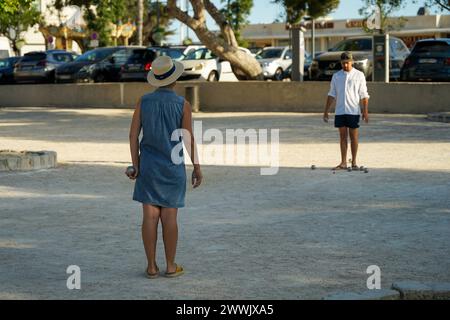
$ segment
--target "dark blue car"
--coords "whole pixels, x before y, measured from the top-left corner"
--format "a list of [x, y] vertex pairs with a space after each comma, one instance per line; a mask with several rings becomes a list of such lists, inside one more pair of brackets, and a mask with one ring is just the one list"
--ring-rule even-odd
[[[304, 72], [303, 80], [309, 80], [309, 68], [312, 62], [312, 58], [310, 54], [309, 53], [305, 51], [304, 71], [303, 74]], [[292, 80], [292, 63], [283, 73], [283, 79], [288, 79]]]
[[439, 39], [427, 39], [418, 41], [410, 54], [406, 59], [401, 70], [401, 81], [431, 81], [446, 82], [450, 81], [450, 38], [441, 38]]
[[10, 58], [0, 59], [0, 84], [10, 84], [15, 83], [14, 76], [14, 68], [15, 64], [19, 62], [22, 57], [8, 57]]

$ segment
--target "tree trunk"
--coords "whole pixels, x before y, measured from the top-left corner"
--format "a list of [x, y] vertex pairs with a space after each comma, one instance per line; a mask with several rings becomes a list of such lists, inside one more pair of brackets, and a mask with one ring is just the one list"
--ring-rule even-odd
[[138, 23], [137, 27], [138, 35], [138, 45], [141, 46], [143, 45], [143, 15], [144, 7], [143, 0], [138, 0]]
[[[189, 16], [186, 12], [181, 11], [176, 4], [176, 0], [167, 0], [169, 14], [185, 24], [194, 31], [201, 42], [217, 56], [224, 60], [229, 61], [236, 75], [239, 79], [254, 80], [264, 80], [261, 66], [257, 60], [252, 56], [240, 50], [237, 43], [233, 30], [221, 12], [208, 0], [190, 0], [194, 11], [194, 17]], [[205, 9], [209, 13], [218, 25], [220, 26], [222, 38], [208, 30], [206, 26]]]

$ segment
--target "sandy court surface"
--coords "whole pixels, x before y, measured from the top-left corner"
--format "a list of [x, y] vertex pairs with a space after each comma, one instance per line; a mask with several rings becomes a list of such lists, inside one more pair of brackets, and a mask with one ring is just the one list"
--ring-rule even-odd
[[[187, 270], [186, 276], [176, 279], [147, 280], [143, 276], [146, 262], [140, 235], [141, 207], [131, 199], [133, 184], [122, 173], [129, 163], [128, 130], [132, 111], [96, 109], [4, 108], [0, 110], [0, 149], [25, 150], [53, 150], [57, 152], [59, 165], [56, 169], [16, 173], [0, 172], [0, 299], [317, 299], [337, 291], [366, 291], [366, 267], [378, 264], [382, 273], [382, 287], [387, 290], [393, 281], [450, 282], [450, 124], [427, 121], [423, 115], [372, 115], [370, 125], [361, 128], [359, 164], [370, 168], [370, 172], [331, 172], [330, 168], [338, 163], [339, 151], [337, 132], [331, 124], [323, 124], [320, 114], [276, 113], [196, 114], [194, 121], [202, 121], [202, 133], [212, 129], [225, 135], [226, 129], [279, 129], [279, 172], [272, 176], [261, 176], [260, 169], [268, 164], [206, 162], [203, 168], [205, 183], [198, 191], [187, 190], [186, 208], [179, 211], [179, 242], [177, 259]], [[68, 290], [66, 269], [70, 264], [81, 267], [81, 290]], [[158, 262], [161, 269], [165, 268], [162, 240], [158, 244]], [[205, 161], [211, 153], [211, 144], [207, 138], [201, 150]], [[309, 169], [313, 163], [320, 169], [313, 171]], [[249, 148], [244, 149], [247, 155], [253, 151]]]

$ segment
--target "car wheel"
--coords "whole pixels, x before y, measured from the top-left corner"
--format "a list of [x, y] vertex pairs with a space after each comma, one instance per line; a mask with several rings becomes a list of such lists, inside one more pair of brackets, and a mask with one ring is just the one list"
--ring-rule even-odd
[[216, 72], [214, 71], [212, 71], [208, 76], [207, 81], [211, 82], [215, 82], [218, 81], [218, 76]]
[[104, 74], [100, 73], [98, 74], [97, 74], [95, 78], [95, 82], [99, 83], [100, 82], [105, 82], [106, 78], [105, 78]]
[[276, 81], [282, 81], [283, 79], [283, 71], [280, 67], [279, 69], [277, 69], [274, 75], [274, 78], [272, 78]]

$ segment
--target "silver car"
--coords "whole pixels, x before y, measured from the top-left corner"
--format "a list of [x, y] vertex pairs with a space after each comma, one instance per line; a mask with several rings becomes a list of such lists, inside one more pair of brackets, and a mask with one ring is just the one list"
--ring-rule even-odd
[[263, 70], [263, 74], [265, 79], [272, 79], [276, 81], [280, 81], [283, 80], [283, 74], [286, 69], [292, 64], [292, 50], [287, 46], [285, 47], [267, 47], [260, 51], [256, 58], [259, 62]]

